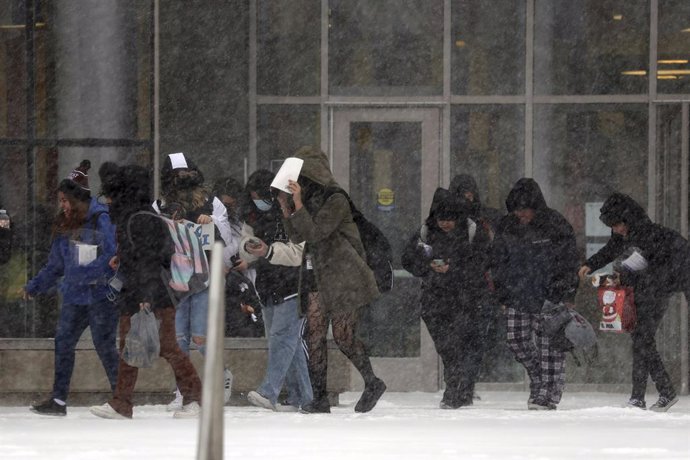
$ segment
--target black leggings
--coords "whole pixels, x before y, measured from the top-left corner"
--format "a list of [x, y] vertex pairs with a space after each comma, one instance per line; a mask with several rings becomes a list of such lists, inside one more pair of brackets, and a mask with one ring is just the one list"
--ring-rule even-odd
[[339, 348], [352, 363], [362, 376], [366, 386], [376, 380], [365, 345], [356, 335], [356, 329], [358, 321], [358, 310], [328, 313], [321, 305], [318, 292], [309, 293], [307, 312], [307, 327], [306, 338], [309, 356], [308, 365], [315, 401], [327, 398], [327, 369], [328, 363], [327, 334], [329, 322], [331, 322], [334, 339]]
[[655, 337], [658, 327], [668, 307], [668, 299], [649, 299], [640, 297], [636, 298], [637, 310], [637, 324], [631, 334], [633, 358], [632, 379], [632, 398], [644, 400], [648, 376], [654, 382], [657, 390], [661, 396], [671, 397], [676, 395], [670, 378], [665, 368], [657, 348]]

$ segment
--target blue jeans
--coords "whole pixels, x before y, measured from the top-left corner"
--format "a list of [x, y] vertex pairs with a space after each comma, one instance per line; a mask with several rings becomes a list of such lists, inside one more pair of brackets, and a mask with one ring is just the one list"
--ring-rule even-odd
[[269, 301], [262, 311], [268, 342], [268, 360], [266, 373], [263, 381], [257, 391], [275, 404], [284, 383], [288, 394], [288, 403], [294, 406], [302, 406], [308, 404], [313, 398], [312, 388], [309, 376], [306, 353], [303, 345], [302, 334], [304, 319], [300, 317], [296, 297], [275, 306]]
[[201, 345], [197, 344], [197, 348], [202, 355], [205, 355], [205, 342], [207, 331], [207, 324], [209, 293], [208, 289], [186, 297], [179, 303], [176, 310], [175, 323], [177, 341], [180, 348], [185, 354], [189, 355], [190, 344], [194, 337], [204, 340]]
[[91, 335], [95, 348], [107, 375], [111, 387], [114, 391], [117, 381], [117, 372], [119, 361], [119, 357], [116, 346], [116, 337], [119, 312], [115, 304], [106, 299], [86, 305], [63, 304], [60, 311], [54, 343], [55, 343], [55, 369], [53, 391], [53, 398], [66, 401], [68, 396], [70, 383], [75, 361], [75, 348], [77, 343], [87, 326], [90, 327]]

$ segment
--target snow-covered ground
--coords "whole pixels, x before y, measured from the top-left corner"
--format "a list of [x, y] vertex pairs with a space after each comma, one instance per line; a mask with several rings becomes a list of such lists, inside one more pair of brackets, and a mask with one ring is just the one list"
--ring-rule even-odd
[[[330, 414], [307, 415], [292, 413], [275, 413], [252, 407], [225, 407], [225, 458], [286, 460], [403, 459], [690, 459], [690, 396], [685, 396], [666, 414], [620, 407], [627, 400], [624, 394], [586, 393], [566, 393], [557, 411], [541, 412], [526, 411], [526, 394], [511, 392], [481, 392], [481, 400], [472, 407], [453, 411], [437, 409], [441, 393], [386, 393], [375, 409], [369, 414], [354, 414], [353, 407], [359, 394], [347, 393], [341, 396], [341, 404]], [[104, 420], [92, 416], [85, 407], [69, 407], [67, 417], [53, 418], [31, 414], [26, 407], [0, 407], [0, 459], [68, 459], [72, 460], [153, 459], [195, 459], [198, 421], [172, 419], [163, 406], [136, 406], [134, 420]]]

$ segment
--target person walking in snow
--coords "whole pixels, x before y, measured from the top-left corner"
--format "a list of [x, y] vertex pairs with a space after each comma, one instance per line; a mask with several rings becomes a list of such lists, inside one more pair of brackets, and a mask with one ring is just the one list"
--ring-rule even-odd
[[299, 289], [300, 304], [307, 317], [307, 336], [309, 355], [309, 366], [314, 396], [312, 403], [302, 408], [303, 412], [331, 412], [327, 394], [327, 330], [331, 322], [335, 342], [360, 373], [365, 383], [364, 392], [355, 406], [355, 412], [367, 412], [372, 410], [386, 389], [385, 383], [375, 375], [365, 346], [357, 336], [358, 311], [380, 296], [373, 273], [367, 265], [365, 252], [346, 196], [331, 173], [327, 156], [316, 147], [307, 146], [299, 149], [294, 156], [304, 161], [298, 180], [289, 182], [290, 200], [287, 193], [281, 191], [278, 196], [287, 232], [292, 242], [306, 242], [301, 270]]
[[[646, 409], [645, 394], [649, 376], [655, 384], [660, 397], [650, 410], [665, 412], [678, 401], [677, 395], [657, 348], [655, 336], [660, 323], [668, 307], [669, 296], [675, 292], [684, 292], [687, 301], [690, 291], [690, 246], [687, 240], [675, 231], [652, 222], [642, 207], [629, 196], [621, 193], [613, 193], [606, 200], [600, 210], [600, 220], [611, 229], [611, 237], [605, 246], [586, 261], [579, 271], [581, 279], [612, 262], [622, 285], [633, 286], [637, 318], [635, 329], [631, 332], [633, 361], [632, 372], [632, 392], [627, 406]], [[642, 257], [643, 263], [630, 264], [626, 260], [633, 249]]]
[[[230, 225], [226, 209], [222, 202], [204, 187], [204, 176], [193, 161], [183, 153], [174, 153], [166, 156], [161, 169], [161, 199], [153, 203], [155, 211], [173, 215], [171, 207], [182, 208], [175, 211], [175, 214], [190, 222], [201, 225], [214, 223], [214, 239], [224, 241], [223, 258], [227, 269], [232, 268], [231, 257], [239, 251], [239, 238]], [[176, 322], [177, 340], [183, 352], [189, 354], [192, 342], [201, 354], [205, 357], [209, 291], [205, 290], [186, 296], [179, 301], [176, 312]], [[230, 370], [226, 368], [224, 372], [224, 400], [227, 404], [230, 398], [233, 376]], [[168, 411], [179, 411], [182, 407], [182, 396], [178, 387], [174, 401], [168, 404]], [[210, 251], [207, 251], [207, 256], [210, 261]]]
[[52, 396], [44, 401], [32, 403], [30, 410], [41, 415], [66, 416], [66, 404], [75, 361], [75, 349], [79, 339], [86, 328], [90, 328], [92, 340], [110, 383], [111, 389], [115, 388], [117, 378], [118, 356], [116, 348], [117, 308], [108, 298], [109, 291], [108, 282], [113, 273], [108, 261], [116, 254], [115, 231], [108, 213], [108, 208], [91, 197], [86, 171], [74, 170], [69, 178], [61, 181], [58, 188], [59, 212], [53, 230], [53, 241], [47, 263], [34, 278], [29, 281], [21, 292], [25, 300], [59, 285], [62, 300], [55, 337], [55, 369]]
[[[188, 355], [180, 349], [176, 339], [175, 324], [175, 308], [161, 275], [161, 269], [170, 269], [170, 259], [173, 252], [173, 245], [166, 224], [151, 211], [151, 180], [149, 172], [145, 168], [134, 165], [127, 165], [118, 169], [102, 187], [103, 194], [110, 203], [111, 214], [117, 227], [118, 257], [110, 263], [118, 267], [118, 276], [123, 282], [118, 298], [120, 350], [124, 348], [126, 336], [130, 329], [132, 315], [145, 308], [150, 308], [159, 321], [160, 355], [170, 364], [183, 399], [181, 408], [173, 414], [175, 418], [197, 417], [200, 409], [201, 381]], [[138, 375], [138, 368], [131, 366], [120, 357], [117, 382], [112, 399], [102, 405], [90, 407], [90, 413], [103, 418], [118, 419], [133, 418], [133, 394]]]
[[[248, 393], [247, 398], [253, 405], [279, 411], [296, 411], [310, 403], [313, 395], [303, 337], [305, 320], [300, 311], [297, 295], [298, 291], [299, 269], [302, 263], [304, 244], [290, 241], [282, 223], [282, 215], [278, 205], [272, 197], [271, 184], [275, 175], [267, 170], [258, 170], [249, 177], [246, 187], [248, 212], [246, 218], [248, 235], [255, 236], [240, 249], [256, 260], [251, 264], [256, 271], [255, 286], [261, 298], [263, 319], [268, 343], [268, 361], [265, 375], [259, 387]], [[284, 385], [287, 391], [286, 404], [280, 404], [277, 399]]]
[[486, 310], [492, 307], [490, 285], [486, 276], [488, 267], [490, 238], [488, 230], [469, 218], [470, 208], [452, 193], [440, 187], [434, 195], [429, 215], [424, 225], [409, 241], [401, 257], [402, 265], [408, 271], [422, 280], [421, 316], [425, 323], [444, 365], [445, 390], [439, 407], [443, 409], [455, 409], [473, 404], [474, 385], [479, 373], [482, 360]]
[[514, 185], [506, 200], [508, 214], [500, 222], [494, 239], [491, 270], [498, 300], [505, 307], [507, 335], [507, 343], [516, 358], [526, 369], [530, 380], [530, 393], [527, 407], [532, 410], [554, 410], [560, 401], [565, 382], [565, 352], [553, 347], [549, 338], [544, 332], [542, 308], [549, 303], [572, 305], [578, 284], [577, 274], [578, 262], [575, 237], [572, 227], [560, 213], [548, 207], [537, 182], [529, 178], [522, 178]]

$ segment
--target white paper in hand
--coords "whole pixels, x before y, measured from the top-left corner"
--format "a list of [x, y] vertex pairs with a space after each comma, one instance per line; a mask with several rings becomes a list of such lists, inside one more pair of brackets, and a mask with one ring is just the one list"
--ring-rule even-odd
[[622, 265], [631, 271], [635, 272], [645, 270], [648, 265], [647, 260], [635, 249], [629, 257], [622, 261]]
[[291, 194], [288, 188], [288, 180], [297, 181], [303, 164], [303, 160], [295, 157], [287, 157], [285, 160], [270, 186]]

